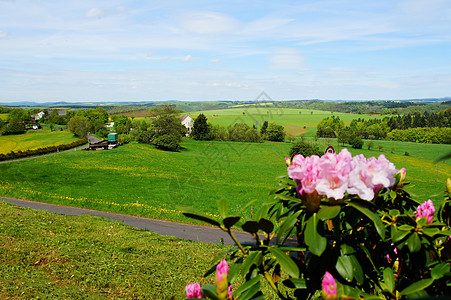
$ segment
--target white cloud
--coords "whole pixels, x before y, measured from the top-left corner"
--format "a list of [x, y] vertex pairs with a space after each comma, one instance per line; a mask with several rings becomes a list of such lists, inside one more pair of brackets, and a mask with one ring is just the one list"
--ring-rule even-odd
[[180, 18], [180, 24], [181, 28], [187, 31], [197, 34], [212, 34], [227, 33], [231, 32], [235, 30], [239, 27], [239, 22], [235, 19], [227, 15], [226, 14], [208, 11], [193, 11], [195, 12], [184, 13]]
[[1, 30], [0, 31], [0, 40], [2, 38], [6, 38], [7, 37], [7, 33]]
[[105, 16], [106, 15], [106, 11], [96, 8], [92, 8], [86, 12], [85, 15], [86, 18], [100, 18]]
[[277, 48], [270, 57], [271, 64], [271, 68], [275, 69], [286, 70], [294, 70], [301, 71], [304, 67], [304, 63], [305, 57], [301, 56], [298, 50], [294, 48]]

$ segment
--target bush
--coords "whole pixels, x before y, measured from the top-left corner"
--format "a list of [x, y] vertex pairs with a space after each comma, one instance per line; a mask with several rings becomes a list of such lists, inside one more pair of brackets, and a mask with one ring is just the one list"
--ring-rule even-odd
[[362, 149], [364, 143], [363, 140], [357, 137], [354, 137], [351, 141], [350, 139], [350, 144], [352, 148], [358, 149]]
[[313, 144], [308, 143], [303, 141], [299, 141], [294, 144], [291, 147], [289, 152], [289, 156], [292, 157], [293, 155], [300, 154], [304, 156], [305, 157], [314, 155], [321, 156], [324, 154], [322, 151], [320, 151], [319, 147]]
[[282, 125], [277, 125], [277, 124], [273, 122], [274, 123], [270, 123], [267, 129], [266, 134], [266, 139], [269, 141], [279, 142], [283, 142], [286, 134]]
[[158, 149], [170, 151], [177, 151], [180, 147], [178, 138], [172, 135], [167, 134], [158, 137], [153, 140], [153, 143]]

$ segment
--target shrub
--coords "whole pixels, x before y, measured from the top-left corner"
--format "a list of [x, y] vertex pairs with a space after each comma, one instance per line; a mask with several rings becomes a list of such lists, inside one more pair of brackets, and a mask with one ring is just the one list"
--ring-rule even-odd
[[291, 146], [289, 153], [289, 157], [292, 157], [293, 155], [300, 154], [304, 156], [304, 157], [313, 155], [322, 156], [324, 153], [320, 150], [318, 146], [302, 141], [298, 141]]
[[170, 151], [177, 151], [180, 147], [178, 138], [172, 135], [167, 134], [158, 137], [153, 140], [153, 143], [158, 149]]
[[266, 132], [266, 138], [268, 141], [283, 142], [286, 134], [282, 125], [279, 125], [273, 122], [269, 124], [269, 125]]
[[354, 138], [350, 140], [350, 144], [352, 148], [358, 149], [362, 149], [364, 143], [363, 140], [357, 137], [354, 137]]

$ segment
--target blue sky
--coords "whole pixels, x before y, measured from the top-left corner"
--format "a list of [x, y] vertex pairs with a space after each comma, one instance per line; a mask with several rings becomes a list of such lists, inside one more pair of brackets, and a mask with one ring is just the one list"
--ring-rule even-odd
[[253, 100], [264, 90], [273, 100], [302, 99], [327, 99], [362, 100], [423, 98], [451, 96], [451, 0], [367, 1], [314, 0], [266, 1], [179, 1], [175, 0], [148, 1], [107, 0], [103, 1], [41, 0], [0, 0], [0, 102], [29, 101], [131, 101], [166, 100]]

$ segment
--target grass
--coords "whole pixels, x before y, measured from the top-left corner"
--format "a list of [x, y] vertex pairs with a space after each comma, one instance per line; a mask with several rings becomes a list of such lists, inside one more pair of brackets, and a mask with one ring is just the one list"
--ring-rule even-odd
[[160, 299], [185, 299], [184, 285], [194, 281], [209, 284], [212, 276], [202, 280], [203, 273], [211, 267], [210, 260], [227, 248], [223, 246], [181, 240], [171, 237], [165, 237], [148, 231], [135, 229], [120, 223], [86, 215], [78, 216], [63, 216], [47, 212], [18, 207], [0, 201], [0, 244], [0, 299], [117, 299], [121, 298]]
[[[276, 177], [287, 173], [284, 159], [291, 145], [287, 143], [260, 143], [204, 142], [188, 140], [182, 144], [185, 149], [178, 153], [156, 150], [152, 146], [131, 143], [109, 151], [78, 151], [26, 161], [4, 164], [0, 164], [0, 194], [6, 196], [136, 215], [162, 219], [192, 222], [181, 214], [181, 207], [190, 207], [214, 217], [219, 217], [216, 206], [216, 200], [226, 198], [230, 203], [230, 213], [250, 217], [251, 207], [243, 208], [251, 201], [257, 201], [251, 205], [258, 208], [259, 202], [267, 198], [269, 191], [277, 184]], [[398, 168], [405, 167], [407, 171], [407, 180], [412, 182], [409, 190], [418, 201], [422, 202], [430, 198], [437, 204], [441, 203], [447, 177], [451, 177], [451, 167], [448, 161], [440, 163], [437, 183], [437, 164], [433, 162], [437, 156], [437, 152], [444, 153], [451, 150], [451, 145], [433, 145], [382, 141], [374, 144], [384, 144], [384, 153]], [[361, 150], [350, 149], [354, 155], [362, 153], [367, 157], [378, 156], [382, 153], [376, 146], [374, 150], [361, 149]], [[390, 153], [389, 147], [395, 147], [394, 153]], [[410, 152], [410, 156], [404, 156], [405, 151]]]
[[20, 150], [22, 151], [31, 149], [35, 149], [43, 147], [56, 145], [67, 144], [77, 140], [77, 138], [73, 136], [73, 134], [67, 131], [52, 131], [44, 129], [35, 131], [33, 130], [28, 130], [27, 133], [18, 135], [10, 135], [0, 136], [0, 153], [5, 154], [14, 151], [16, 152]]
[[7, 113], [0, 113], [0, 118], [1, 120], [6, 121], [8, 117], [9, 114]]

